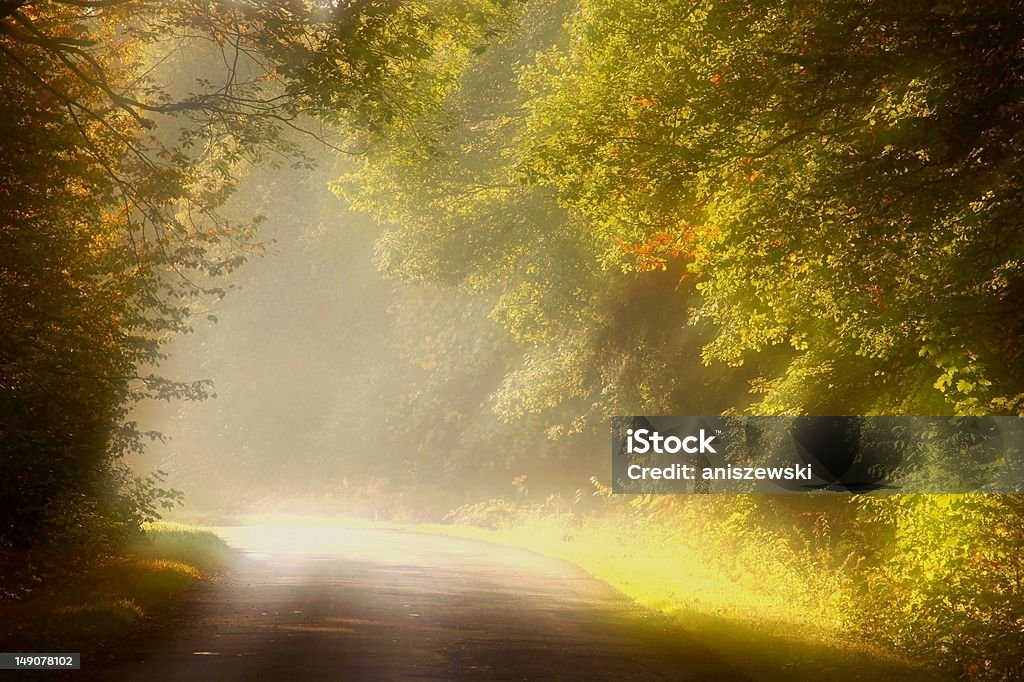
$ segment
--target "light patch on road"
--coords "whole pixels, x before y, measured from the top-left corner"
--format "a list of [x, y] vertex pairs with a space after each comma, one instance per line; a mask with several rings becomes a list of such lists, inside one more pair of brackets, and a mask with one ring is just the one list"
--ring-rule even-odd
[[[266, 560], [282, 556], [322, 556], [329, 557], [349, 555], [360, 549], [372, 550], [375, 556], [381, 553], [381, 543], [374, 541], [374, 536], [363, 531], [340, 527], [299, 525], [259, 525], [253, 526], [219, 527], [209, 529], [223, 538], [234, 548], [245, 553], [248, 558], [256, 560]], [[395, 563], [399, 562], [402, 556], [395, 554]]]

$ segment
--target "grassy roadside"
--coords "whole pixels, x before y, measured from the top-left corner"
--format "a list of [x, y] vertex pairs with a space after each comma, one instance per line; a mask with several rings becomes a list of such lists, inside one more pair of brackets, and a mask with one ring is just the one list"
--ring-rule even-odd
[[540, 522], [513, 525], [496, 530], [459, 525], [406, 525], [406, 530], [483, 540], [518, 547], [571, 562], [601, 580], [607, 582], [660, 621], [664, 628], [691, 642], [715, 651], [752, 679], [761, 682], [779, 682], [797, 679], [844, 681], [912, 680], [916, 682], [935, 682], [949, 679], [923, 665], [900, 659], [884, 648], [850, 636], [843, 630], [842, 602], [810, 611], [796, 599], [787, 599], [787, 586], [763, 584], [763, 576], [752, 578], [724, 571], [700, 557], [667, 543], [629, 536], [610, 524], [575, 527], [569, 532], [558, 523]]
[[121, 556], [101, 563], [73, 581], [66, 581], [27, 599], [0, 606], [0, 635], [8, 651], [97, 651], [116, 643], [139, 625], [170, 613], [182, 592], [197, 581], [214, 575], [227, 561], [230, 551], [224, 542], [211, 532], [187, 526], [162, 522], [149, 525], [143, 537], [125, 548]]

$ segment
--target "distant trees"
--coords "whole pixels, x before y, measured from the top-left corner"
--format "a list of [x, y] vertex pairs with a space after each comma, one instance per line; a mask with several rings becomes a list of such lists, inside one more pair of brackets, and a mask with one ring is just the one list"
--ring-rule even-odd
[[[957, 2], [919, 8], [896, 2], [783, 3], [584, 1], [571, 17], [567, 42], [543, 28], [559, 23], [567, 6], [545, 1], [519, 11], [517, 31], [483, 33], [470, 53], [448, 58], [448, 70], [462, 69], [458, 88], [449, 77], [427, 79], [449, 94], [384, 133], [390, 144], [338, 185], [355, 203], [393, 226], [380, 244], [382, 267], [410, 279], [505, 287], [493, 314], [530, 347], [527, 368], [513, 375], [498, 404], [511, 413], [539, 410], [574, 396], [607, 412], [676, 407], [694, 383], [672, 379], [692, 369], [695, 351], [715, 372], [753, 380], [757, 412], [1020, 412], [1021, 231], [1018, 183], [1020, 116], [1019, 3]], [[621, 354], [611, 346], [632, 281], [666, 279], [662, 318], [640, 315]], [[482, 89], [505, 76], [519, 86], [498, 85]]]

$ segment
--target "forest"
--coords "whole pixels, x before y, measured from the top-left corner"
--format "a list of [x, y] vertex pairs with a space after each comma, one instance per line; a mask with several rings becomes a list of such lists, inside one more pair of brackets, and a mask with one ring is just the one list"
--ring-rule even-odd
[[1024, 416], [1024, 2], [1012, 0], [355, 0], [0, 0], [0, 601], [22, 600], [60, 572], [110, 558], [145, 525], [180, 507], [228, 513], [292, 510], [580, 539], [589, 533], [640, 553], [659, 546], [667, 563], [713, 565], [742, 585], [774, 585], [767, 601], [806, 625], [900, 654], [965, 680], [1015, 680], [1024, 676], [1024, 502], [1020, 495], [613, 495], [608, 421], [618, 415], [845, 415]]

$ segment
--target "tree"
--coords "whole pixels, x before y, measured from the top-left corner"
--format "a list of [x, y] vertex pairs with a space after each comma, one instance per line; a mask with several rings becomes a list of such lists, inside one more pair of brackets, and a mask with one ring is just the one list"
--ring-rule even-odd
[[954, 2], [923, 9], [895, 2], [753, 3], [739, 0], [725, 3], [587, 1], [572, 27], [569, 48], [547, 53], [524, 81], [531, 91], [530, 147], [525, 164], [535, 182], [554, 188], [604, 245], [602, 260], [607, 266], [642, 272], [650, 262], [650, 243], [661, 250], [658, 258], [685, 258], [688, 280], [698, 282], [693, 319], [713, 323], [717, 336], [704, 348], [704, 361], [739, 365], [760, 354], [786, 359], [786, 369], [754, 385], [764, 395], [758, 411], [908, 411], [976, 413], [1018, 408], [1021, 310], [1019, 174], [1019, 4]]

